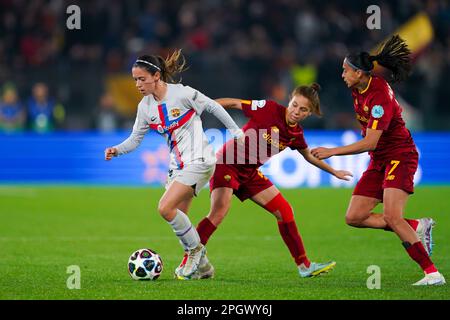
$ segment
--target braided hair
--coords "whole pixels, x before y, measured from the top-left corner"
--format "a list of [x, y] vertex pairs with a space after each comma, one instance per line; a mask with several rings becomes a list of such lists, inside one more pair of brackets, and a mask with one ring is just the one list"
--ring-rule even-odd
[[382, 44], [378, 54], [373, 56], [366, 52], [354, 53], [346, 56], [345, 60], [352, 68], [361, 70], [364, 72], [369, 73], [374, 67], [374, 61], [376, 61], [382, 66], [390, 70], [391, 72], [389, 81], [394, 82], [405, 81], [411, 72], [411, 63], [410, 56], [411, 52], [406, 43], [399, 35], [394, 35]]

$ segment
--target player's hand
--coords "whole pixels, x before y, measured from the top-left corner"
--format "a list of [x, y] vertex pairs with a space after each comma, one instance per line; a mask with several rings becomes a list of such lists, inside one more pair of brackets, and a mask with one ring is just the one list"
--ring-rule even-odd
[[234, 139], [235, 139], [237, 143], [241, 145], [245, 145], [245, 135], [243, 131], [241, 130], [239, 130], [236, 134]]
[[331, 148], [319, 147], [311, 150], [311, 154], [315, 157], [321, 160], [326, 159], [334, 155]]
[[117, 157], [118, 155], [118, 150], [115, 148], [106, 148], [105, 151], [105, 160], [108, 161], [112, 159], [112, 157]]
[[336, 170], [334, 174], [335, 177], [341, 180], [350, 181], [350, 177], [353, 177], [353, 174], [351, 172], [343, 170]]

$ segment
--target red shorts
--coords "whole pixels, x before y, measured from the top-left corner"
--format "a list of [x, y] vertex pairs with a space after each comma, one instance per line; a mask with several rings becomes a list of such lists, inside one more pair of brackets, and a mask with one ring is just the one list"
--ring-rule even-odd
[[414, 175], [418, 166], [418, 153], [415, 151], [394, 156], [387, 160], [371, 160], [368, 167], [357, 184], [352, 195], [358, 195], [370, 197], [383, 201], [383, 192], [385, 188], [394, 188], [403, 190], [410, 194], [414, 193]]
[[210, 181], [210, 191], [212, 192], [214, 189], [222, 187], [232, 188], [235, 195], [242, 201], [243, 201], [254, 196], [260, 192], [272, 186], [274, 184], [257, 169], [253, 167], [248, 167], [241, 165], [220, 164], [216, 164], [216, 166], [214, 174]]

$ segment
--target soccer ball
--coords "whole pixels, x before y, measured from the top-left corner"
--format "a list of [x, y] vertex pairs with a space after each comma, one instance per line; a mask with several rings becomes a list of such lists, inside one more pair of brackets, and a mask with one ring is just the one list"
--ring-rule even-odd
[[128, 271], [133, 280], [156, 280], [160, 275], [163, 269], [163, 263], [161, 257], [154, 251], [150, 249], [139, 249], [132, 254], [129, 259], [128, 264]]

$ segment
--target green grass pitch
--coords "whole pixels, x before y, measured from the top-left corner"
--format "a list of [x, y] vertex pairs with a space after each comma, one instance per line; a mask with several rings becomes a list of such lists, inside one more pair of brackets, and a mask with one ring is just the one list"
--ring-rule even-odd
[[[156, 208], [163, 189], [140, 188], [80, 187], [60, 186], [0, 186], [0, 299], [222, 299], [276, 299], [289, 300], [312, 299], [450, 299], [450, 284], [439, 287], [414, 287], [410, 285], [422, 277], [419, 267], [408, 257], [399, 240], [392, 232], [352, 228], [344, 224], [344, 215], [351, 193], [351, 189], [309, 189], [283, 190], [284, 194], [294, 208], [297, 222], [310, 259], [316, 261], [336, 260], [336, 269], [321, 277], [305, 279], [299, 278], [296, 267], [278, 233], [275, 219], [250, 201], [241, 203], [235, 198], [228, 216], [208, 244], [208, 255], [216, 270], [215, 279], [196, 281], [179, 281], [173, 279], [173, 271], [182, 257], [182, 250], [170, 227], [157, 213]], [[431, 216], [438, 222], [434, 231], [435, 246], [433, 261], [450, 282], [450, 187], [437, 187], [419, 187], [409, 201], [405, 217], [422, 217]], [[156, 250], [164, 260], [164, 271], [157, 281], [133, 281], [127, 273], [127, 260], [132, 251], [146, 247]], [[196, 225], [209, 209], [209, 192], [205, 189], [193, 203], [189, 217]], [[66, 284], [68, 277], [67, 266], [78, 265], [81, 271], [81, 288], [70, 290]], [[366, 271], [370, 265], [379, 265], [381, 272], [381, 289], [367, 289], [366, 281], [371, 275]]]

